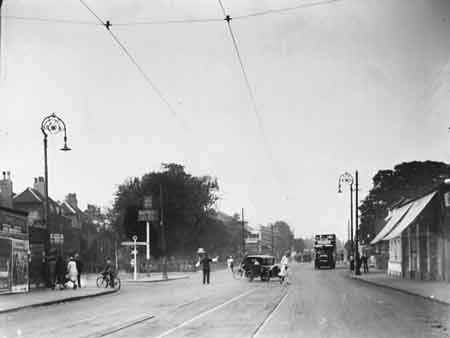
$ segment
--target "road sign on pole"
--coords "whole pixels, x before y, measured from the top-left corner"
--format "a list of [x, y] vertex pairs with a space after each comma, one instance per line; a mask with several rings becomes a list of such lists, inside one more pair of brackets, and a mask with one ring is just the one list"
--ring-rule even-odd
[[151, 210], [139, 210], [138, 213], [138, 221], [143, 221], [148, 222], [157, 221], [158, 219], [158, 214], [157, 210], [153, 210], [153, 209]]
[[152, 209], [153, 205], [152, 196], [145, 196], [144, 199], [143, 208], [147, 210]]
[[134, 246], [136, 244], [137, 246], [147, 245], [146, 244], [146, 242], [137, 242], [135, 243], [133, 240], [133, 242], [127, 241], [125, 242], [121, 242], [121, 245], [126, 246]]

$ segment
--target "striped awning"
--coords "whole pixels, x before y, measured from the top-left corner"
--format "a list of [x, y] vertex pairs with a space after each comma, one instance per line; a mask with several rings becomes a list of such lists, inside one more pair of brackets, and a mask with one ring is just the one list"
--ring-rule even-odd
[[391, 217], [386, 224], [370, 243], [372, 245], [377, 243], [380, 241], [384, 240], [385, 236], [390, 233], [403, 218], [411, 207], [412, 203], [403, 206], [399, 208], [397, 208], [392, 211], [392, 215]]
[[425, 208], [435, 195], [437, 192], [433, 192], [415, 201], [410, 203], [411, 207], [405, 216], [390, 233], [385, 236], [384, 240], [389, 240], [400, 236], [403, 231], [411, 224], [415, 221], [420, 214]]

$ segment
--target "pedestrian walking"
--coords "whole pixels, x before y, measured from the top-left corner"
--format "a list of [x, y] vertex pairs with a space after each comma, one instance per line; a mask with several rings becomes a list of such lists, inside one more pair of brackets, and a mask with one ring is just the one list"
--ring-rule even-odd
[[283, 284], [284, 281], [287, 284], [289, 284], [288, 275], [288, 270], [289, 258], [288, 258], [290, 254], [289, 252], [286, 252], [285, 256], [284, 254], [280, 262], [280, 270], [279, 274], [280, 280], [280, 284]]
[[58, 255], [56, 261], [56, 284], [60, 287], [58, 288], [63, 289], [65, 284], [66, 266], [63, 257], [60, 255]]
[[366, 253], [363, 253], [361, 260], [362, 260], [363, 268], [364, 273], [368, 273], [369, 272], [368, 261], [368, 257]]
[[229, 269], [233, 274], [234, 271], [234, 260], [232, 256], [229, 256], [227, 260], [227, 264]]
[[209, 257], [208, 253], [205, 252], [203, 248], [198, 249], [199, 259], [196, 265], [197, 266], [202, 266], [203, 278], [203, 284], [210, 284], [210, 268], [211, 268], [210, 264], [213, 262], [217, 262], [217, 258], [213, 259]]
[[56, 275], [56, 260], [57, 258], [56, 253], [57, 253], [55, 248], [51, 248], [48, 255], [47, 256], [46, 260], [48, 272], [48, 287], [49, 287], [54, 290], [55, 289]]
[[77, 287], [77, 283], [78, 273], [75, 260], [74, 257], [70, 257], [67, 267], [67, 276], [69, 280], [73, 283], [73, 289], [76, 289]]
[[77, 252], [75, 255], [75, 259], [77, 271], [78, 273], [77, 277], [78, 287], [82, 288], [81, 287], [81, 275], [83, 268], [83, 263], [79, 254]]

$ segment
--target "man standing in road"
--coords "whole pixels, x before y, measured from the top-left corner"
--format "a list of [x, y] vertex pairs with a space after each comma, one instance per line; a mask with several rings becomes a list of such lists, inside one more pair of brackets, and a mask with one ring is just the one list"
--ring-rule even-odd
[[210, 263], [213, 262], [217, 262], [217, 258], [213, 259], [210, 258], [209, 255], [205, 252], [203, 248], [200, 248], [198, 251], [199, 256], [199, 260], [196, 265], [197, 266], [198, 266], [202, 265], [203, 279], [203, 284], [210, 284]]

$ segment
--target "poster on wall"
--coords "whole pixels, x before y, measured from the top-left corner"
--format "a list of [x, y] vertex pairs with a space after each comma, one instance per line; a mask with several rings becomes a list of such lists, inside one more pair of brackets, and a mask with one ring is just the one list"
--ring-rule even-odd
[[12, 248], [11, 239], [7, 238], [0, 238], [0, 293], [3, 292], [10, 291], [10, 276], [11, 258]]
[[444, 194], [444, 198], [445, 204], [446, 207], [450, 207], [450, 192], [448, 192]]
[[11, 269], [12, 275], [11, 282], [12, 280], [11, 291], [14, 292], [27, 292], [29, 288], [28, 277], [28, 259], [29, 245], [27, 240], [12, 239], [12, 256]]

